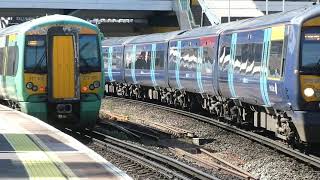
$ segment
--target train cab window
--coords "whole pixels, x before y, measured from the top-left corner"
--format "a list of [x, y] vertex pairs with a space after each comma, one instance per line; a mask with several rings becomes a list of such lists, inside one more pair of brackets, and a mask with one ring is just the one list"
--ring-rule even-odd
[[79, 38], [79, 50], [80, 68], [80, 72], [82, 73], [93, 72], [97, 72], [101, 71], [101, 66], [99, 54], [98, 41], [98, 37], [95, 35], [80, 35]]
[[282, 74], [282, 70], [283, 54], [283, 42], [282, 40], [280, 41], [272, 41], [271, 43], [270, 52], [269, 63], [268, 72], [268, 76], [272, 78], [280, 78]]
[[320, 66], [320, 50], [319, 52], [320, 46], [320, 32], [319, 27], [311, 27], [313, 28], [308, 28], [303, 30], [301, 41], [301, 51], [302, 49], [301, 56], [301, 70], [303, 71], [307, 71], [312, 73], [319, 72]]
[[46, 73], [47, 71], [47, 62], [46, 43], [46, 36], [26, 36], [25, 52], [24, 71], [28, 73]]

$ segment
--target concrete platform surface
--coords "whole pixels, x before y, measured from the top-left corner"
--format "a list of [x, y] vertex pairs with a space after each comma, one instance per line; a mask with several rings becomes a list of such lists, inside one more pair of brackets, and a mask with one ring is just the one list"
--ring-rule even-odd
[[90, 149], [72, 137], [63, 133], [57, 129], [35, 118], [25, 114], [0, 105], [0, 179], [19, 179], [55, 180], [70, 179], [75, 180], [90, 179], [94, 180], [111, 179], [131, 179], [130, 177]]

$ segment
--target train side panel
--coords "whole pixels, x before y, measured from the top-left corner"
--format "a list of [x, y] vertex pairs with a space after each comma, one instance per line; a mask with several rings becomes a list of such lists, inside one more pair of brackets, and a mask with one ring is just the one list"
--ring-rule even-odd
[[167, 43], [153, 43], [151, 44], [130, 44], [126, 45], [125, 52], [125, 79], [126, 83], [130, 84], [141, 85], [151, 87], [167, 87], [166, 69], [166, 65]]
[[[210, 95], [217, 96], [218, 94], [218, 80], [217, 59], [218, 37], [212, 36], [207, 36], [205, 37], [200, 37], [200, 44], [199, 48], [201, 53], [203, 51], [202, 55], [199, 56], [199, 58], [197, 66], [197, 74], [199, 74], [200, 73], [198, 81], [199, 93], [204, 93]], [[202, 87], [203, 89], [200, 88]]]
[[231, 62], [233, 63], [232, 68], [228, 70], [228, 79], [229, 87], [232, 91], [232, 97], [239, 97], [240, 100], [251, 104], [263, 104], [260, 85], [262, 64], [263, 54], [263, 48], [264, 30], [257, 30], [259, 31], [234, 33], [232, 36], [234, 41], [232, 51], [233, 57]]
[[197, 92], [199, 87], [198, 88], [197, 75], [197, 67], [198, 55], [200, 54], [198, 48], [199, 43], [200, 43], [199, 39], [191, 39], [189, 40], [185, 40], [177, 41], [176, 44], [176, 50], [177, 54], [176, 58], [169, 59], [169, 79], [170, 87], [173, 87], [177, 89], [182, 90], [193, 92]]
[[123, 66], [123, 58], [124, 46], [106, 46], [102, 47], [103, 54], [104, 70], [104, 74], [106, 82], [120, 82], [120, 83], [124, 82], [124, 69], [122, 68]]
[[221, 35], [219, 55], [219, 84], [220, 92], [223, 97], [239, 99], [243, 102], [255, 105], [262, 105], [268, 107], [280, 107], [283, 102], [283, 53], [285, 52], [284, 33], [284, 26], [274, 27], [265, 29], [250, 31]]
[[24, 49], [24, 36], [17, 33], [12, 34], [1, 37], [2, 45], [0, 45], [0, 65], [1, 71], [0, 73], [2, 77], [0, 81], [1, 87], [1, 98], [5, 99], [9, 99], [15, 101], [20, 101], [24, 98], [21, 95], [24, 86], [22, 80], [23, 80], [20, 67], [21, 68], [20, 64], [23, 59], [22, 53]]
[[219, 88], [219, 93], [220, 93], [222, 97], [229, 98], [233, 97], [232, 96], [231, 91], [229, 88], [229, 83], [230, 79], [229, 76], [229, 72], [231, 69], [229, 68], [232, 54], [231, 53], [231, 43], [232, 35], [230, 34], [226, 34], [228, 35], [222, 35], [220, 36], [219, 45], [218, 67], [219, 73], [219, 78], [218, 76], [219, 82], [218, 84]]

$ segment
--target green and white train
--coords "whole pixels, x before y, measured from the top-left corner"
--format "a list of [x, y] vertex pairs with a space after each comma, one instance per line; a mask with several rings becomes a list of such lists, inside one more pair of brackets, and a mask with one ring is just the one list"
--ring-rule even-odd
[[103, 63], [101, 59], [100, 31], [97, 27], [81, 19], [69, 16], [61, 15], [54, 15], [50, 16], [46, 16], [0, 30], [0, 100], [11, 107], [49, 122], [60, 123], [64, 125], [70, 125], [74, 127], [89, 127], [94, 125], [99, 112], [103, 90], [102, 82], [104, 82], [102, 72]]

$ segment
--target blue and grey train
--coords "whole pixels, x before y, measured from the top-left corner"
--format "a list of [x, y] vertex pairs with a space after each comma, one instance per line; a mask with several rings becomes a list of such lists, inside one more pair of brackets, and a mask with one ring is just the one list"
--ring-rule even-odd
[[132, 37], [106, 39], [103, 43], [103, 53], [105, 65], [106, 93], [114, 93], [119, 95], [150, 99], [193, 110], [205, 109], [213, 115], [237, 124], [243, 124], [272, 132], [278, 137], [292, 143], [320, 143], [320, 5], [312, 7], [224, 24], [212, 27], [204, 27], [186, 31], [180, 31], [161, 34], [155, 34]]

